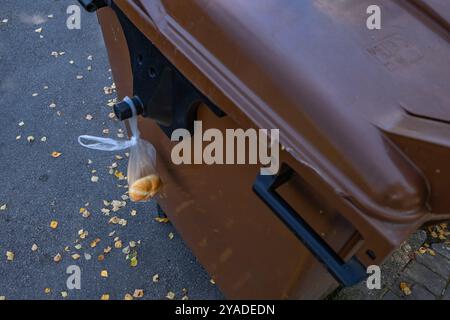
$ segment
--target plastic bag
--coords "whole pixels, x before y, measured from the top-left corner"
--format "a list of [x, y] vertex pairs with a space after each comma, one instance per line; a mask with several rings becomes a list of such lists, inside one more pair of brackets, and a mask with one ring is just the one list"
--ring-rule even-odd
[[[98, 137], [87, 135], [82, 135], [78, 137], [78, 142], [83, 146], [87, 148], [104, 151], [116, 151], [130, 149], [130, 152], [127, 171], [127, 177], [129, 189], [129, 195], [131, 200], [137, 202], [149, 200], [158, 193], [162, 185], [160, 178], [156, 171], [156, 151], [153, 145], [147, 141], [140, 138], [140, 134], [138, 129], [136, 109], [133, 102], [128, 96], [123, 99], [131, 106], [133, 116], [129, 119], [129, 123], [132, 135], [131, 140], [116, 140], [108, 138]], [[81, 140], [89, 141], [89, 143], [85, 143]]]

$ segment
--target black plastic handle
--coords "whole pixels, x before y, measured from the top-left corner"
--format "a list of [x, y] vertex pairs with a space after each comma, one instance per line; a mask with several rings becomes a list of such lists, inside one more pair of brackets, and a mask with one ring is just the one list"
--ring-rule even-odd
[[367, 277], [366, 268], [354, 257], [345, 263], [336, 253], [300, 216], [289, 204], [276, 193], [275, 189], [289, 180], [293, 173], [291, 168], [284, 166], [278, 175], [260, 175], [257, 177], [253, 187], [254, 192], [261, 198], [295, 235], [310, 251], [326, 268], [337, 281], [345, 286], [355, 285]]

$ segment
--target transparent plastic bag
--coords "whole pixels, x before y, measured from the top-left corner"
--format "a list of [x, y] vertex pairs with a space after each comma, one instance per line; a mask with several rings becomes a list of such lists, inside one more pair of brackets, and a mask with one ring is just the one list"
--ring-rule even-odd
[[[137, 122], [137, 116], [133, 101], [129, 97], [124, 97], [132, 109], [133, 115], [129, 120], [129, 123], [132, 135], [131, 139], [127, 140], [116, 140], [108, 138], [98, 137], [86, 135], [82, 135], [78, 137], [78, 142], [83, 146], [87, 148], [104, 151], [116, 151], [130, 149], [130, 153], [128, 162], [127, 175], [129, 194], [131, 200], [136, 202], [147, 201], [157, 194], [162, 185], [160, 178], [156, 171], [156, 151], [153, 145], [147, 141], [140, 138]], [[82, 140], [90, 142], [86, 143]]]

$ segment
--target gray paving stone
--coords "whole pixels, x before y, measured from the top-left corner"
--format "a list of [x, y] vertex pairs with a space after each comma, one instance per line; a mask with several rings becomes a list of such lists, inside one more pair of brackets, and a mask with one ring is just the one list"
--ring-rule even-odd
[[446, 290], [445, 294], [443, 295], [442, 300], [450, 300], [450, 285], [449, 285]]
[[439, 254], [450, 260], [450, 245], [443, 243], [437, 243], [432, 245], [432, 249], [438, 253]]
[[408, 299], [406, 300], [435, 300], [438, 298], [437, 297], [433, 295], [433, 294], [423, 287], [419, 285], [414, 285], [411, 290], [412, 292], [412, 294], [406, 298]]
[[421, 284], [432, 293], [437, 296], [442, 296], [443, 291], [447, 284], [447, 282], [444, 278], [430, 270], [430, 269], [421, 264], [416, 262], [413, 262], [408, 265], [403, 274], [406, 277], [414, 281], [413, 283]]
[[382, 298], [382, 300], [400, 300], [402, 299], [391, 291], [389, 290]]
[[423, 254], [417, 254], [416, 257], [416, 261], [424, 265], [436, 273], [440, 275], [444, 278], [448, 280], [450, 276], [450, 260], [439, 254], [437, 254], [433, 256], [427, 253]]

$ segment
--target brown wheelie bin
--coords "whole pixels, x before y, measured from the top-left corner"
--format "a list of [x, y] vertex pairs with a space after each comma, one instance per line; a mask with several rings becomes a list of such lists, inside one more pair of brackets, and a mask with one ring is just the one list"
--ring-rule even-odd
[[[446, 0], [383, 1], [363, 0], [334, 1], [242, 0], [213, 1], [199, 0], [79, 0], [90, 11], [97, 11], [107, 47], [119, 96], [137, 96], [143, 102], [139, 125], [144, 136], [155, 145], [158, 153], [157, 166], [165, 185], [158, 201], [183, 238], [227, 297], [242, 299], [313, 299], [323, 297], [339, 285], [351, 285], [364, 279], [367, 266], [380, 263], [413, 232], [426, 223], [450, 218], [450, 68], [449, 21], [450, 3]], [[177, 127], [193, 131], [193, 120], [202, 120], [203, 129], [251, 128], [280, 129], [280, 171], [274, 176], [260, 176], [260, 165], [174, 165], [171, 159], [171, 134]], [[381, 30], [370, 30], [366, 27], [367, 7], [375, 4], [381, 8]], [[126, 119], [126, 112], [118, 109], [119, 118]]]

